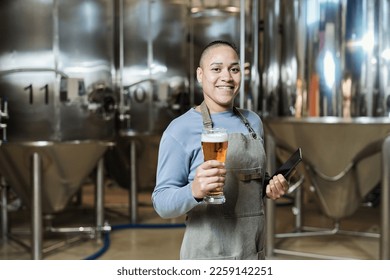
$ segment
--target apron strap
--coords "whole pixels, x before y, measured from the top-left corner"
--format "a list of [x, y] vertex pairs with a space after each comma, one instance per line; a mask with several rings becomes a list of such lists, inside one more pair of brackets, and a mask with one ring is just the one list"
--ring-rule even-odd
[[[205, 102], [203, 101], [200, 106], [203, 122], [203, 126], [206, 128], [211, 128], [214, 126], [213, 125], [209, 111]], [[250, 125], [248, 121], [236, 107], [233, 107], [233, 111], [242, 121], [246, 127], [253, 138], [253, 139], [257, 139], [257, 135], [256, 133]]]
[[256, 133], [250, 125], [248, 121], [236, 107], [233, 107], [233, 111], [234, 111], [236, 115], [238, 115], [243, 122], [247, 128], [249, 132], [253, 138], [253, 139], [257, 139], [257, 135]]
[[212, 128], [213, 126], [213, 124], [210, 115], [209, 111], [205, 102], [203, 101], [200, 106], [203, 122], [203, 123], [204, 128]]

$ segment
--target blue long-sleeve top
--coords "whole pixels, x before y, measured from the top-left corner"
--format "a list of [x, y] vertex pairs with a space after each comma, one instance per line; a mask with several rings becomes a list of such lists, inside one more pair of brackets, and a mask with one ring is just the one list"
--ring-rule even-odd
[[[152, 195], [153, 206], [158, 214], [164, 218], [174, 218], [185, 214], [200, 203], [192, 195], [191, 185], [194, 179], [196, 169], [204, 160], [201, 148], [201, 134], [203, 127], [202, 117], [201, 113], [192, 108], [185, 113], [172, 121], [164, 132], [160, 141], [156, 179], [156, 185]], [[248, 134], [249, 132], [239, 117], [232, 110], [224, 112], [212, 114], [213, 127], [222, 127], [227, 129], [228, 133], [239, 133]], [[257, 135], [263, 139], [263, 126], [260, 118], [256, 113], [247, 110], [239, 109], [240, 111], [247, 119]]]

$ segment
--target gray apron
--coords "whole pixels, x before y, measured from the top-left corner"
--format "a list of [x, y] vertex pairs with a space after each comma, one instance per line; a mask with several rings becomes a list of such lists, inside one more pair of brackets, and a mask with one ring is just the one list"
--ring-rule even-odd
[[[240, 133], [229, 134], [228, 152], [225, 165], [227, 170], [224, 191], [226, 202], [220, 205], [200, 204], [194, 208], [187, 214], [186, 227], [180, 254], [181, 259], [264, 259], [264, 243], [265, 223], [262, 188], [265, 172], [265, 155], [262, 140], [258, 138], [246, 119], [235, 107], [234, 113], [239, 117], [250, 132], [247, 136]], [[201, 108], [204, 127], [212, 127], [212, 122], [206, 104], [202, 103]]]

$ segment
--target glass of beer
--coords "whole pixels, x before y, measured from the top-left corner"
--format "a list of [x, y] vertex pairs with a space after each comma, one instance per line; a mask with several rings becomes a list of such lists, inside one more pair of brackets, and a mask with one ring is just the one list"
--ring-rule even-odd
[[[202, 149], [204, 157], [204, 161], [211, 160], [217, 160], [221, 162], [225, 162], [226, 158], [227, 151], [228, 145], [228, 137], [227, 130], [223, 128], [205, 128], [202, 132], [201, 141]], [[218, 187], [210, 192], [204, 199], [205, 202], [211, 204], [221, 204], [225, 202], [225, 198], [222, 187]]]

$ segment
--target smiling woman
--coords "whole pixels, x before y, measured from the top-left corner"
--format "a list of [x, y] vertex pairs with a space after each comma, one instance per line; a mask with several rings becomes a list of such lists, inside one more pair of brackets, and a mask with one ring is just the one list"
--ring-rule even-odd
[[[204, 47], [197, 70], [197, 79], [202, 86], [204, 101], [198, 106], [189, 110], [181, 116], [173, 120], [163, 134], [160, 144], [158, 160], [156, 186], [152, 195], [153, 204], [156, 211], [162, 218], [172, 218], [187, 214], [186, 227], [180, 255], [181, 259], [264, 259], [264, 213], [263, 198], [266, 194], [270, 199], [276, 199], [283, 195], [289, 184], [282, 175], [274, 176], [266, 187], [262, 185], [267, 177], [265, 170], [265, 154], [263, 144], [263, 127], [260, 117], [254, 112], [244, 109], [236, 109], [233, 104], [241, 85], [241, 71], [238, 53], [233, 44], [225, 41], [215, 41]], [[225, 164], [215, 160], [205, 160], [201, 148], [201, 131], [212, 127], [225, 129], [228, 133], [228, 149]], [[204, 203], [204, 198], [209, 194], [222, 188], [225, 199], [220, 205], [210, 205]]]

